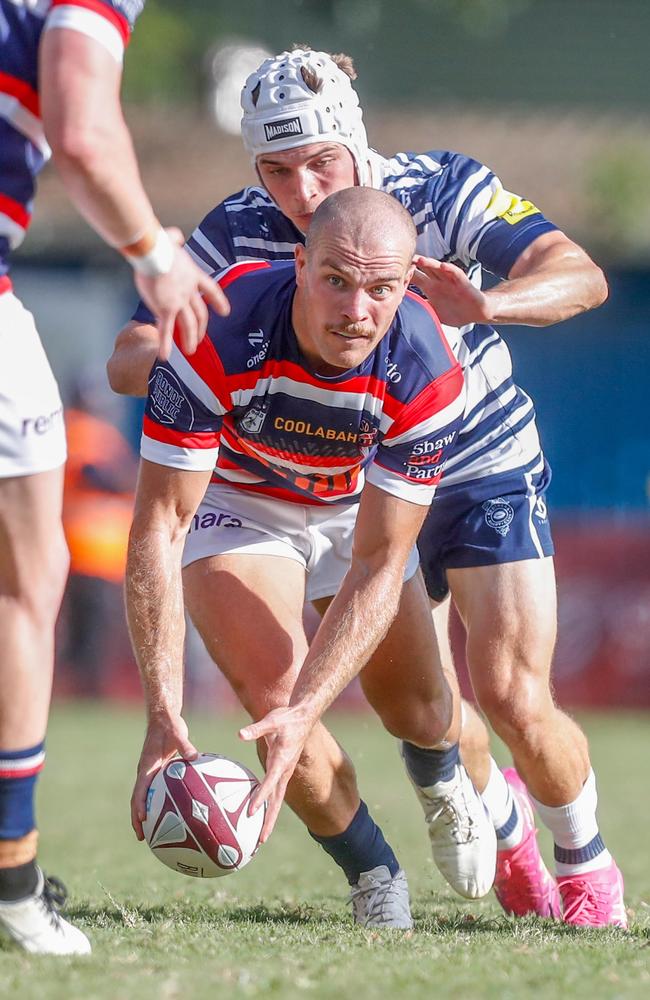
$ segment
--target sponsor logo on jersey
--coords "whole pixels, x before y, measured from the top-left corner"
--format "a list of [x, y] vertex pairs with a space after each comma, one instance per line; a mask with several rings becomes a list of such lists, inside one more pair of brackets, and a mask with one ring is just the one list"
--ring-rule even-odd
[[290, 418], [276, 417], [274, 421], [274, 429], [298, 435], [319, 438], [330, 441], [337, 441], [353, 443], [359, 441], [359, 436], [356, 432], [337, 430], [333, 428], [328, 428], [321, 425], [312, 425], [310, 421], [297, 420]]
[[273, 141], [287, 136], [303, 134], [300, 118], [298, 116], [291, 118], [282, 120], [278, 120], [264, 124], [265, 133], [267, 141]]
[[184, 404], [186, 405], [193, 421], [193, 413], [192, 408], [180, 384], [173, 373], [161, 368], [156, 368], [149, 383], [151, 406], [153, 414], [160, 423], [170, 425], [175, 423]]
[[239, 428], [251, 434], [255, 434], [260, 431], [266, 418], [267, 412], [267, 407], [263, 405], [258, 405], [250, 408], [243, 417], [239, 423]]
[[498, 216], [511, 225], [515, 225], [524, 219], [532, 215], [541, 213], [540, 211], [534, 204], [529, 201], [517, 198], [513, 196], [511, 203], [505, 212], [503, 212]]
[[365, 449], [371, 449], [376, 442], [378, 434], [378, 428], [373, 425], [370, 421], [363, 417], [360, 423], [360, 431], [358, 435], [358, 441], [360, 446]]
[[223, 512], [218, 513], [212, 512], [207, 512], [202, 514], [196, 513], [193, 517], [188, 533], [201, 529], [206, 529], [216, 527], [230, 528], [233, 527], [242, 527], [243, 523], [241, 519], [229, 513]]
[[249, 370], [254, 367], [265, 359], [268, 352], [269, 342], [264, 342], [265, 334], [261, 328], [248, 333], [248, 343], [254, 348], [260, 347], [260, 349], [246, 361], [246, 366]]
[[396, 364], [391, 361], [390, 353], [386, 356], [387, 374], [387, 378], [391, 383], [395, 384], [401, 381], [402, 376]]
[[41, 414], [36, 416], [23, 419], [21, 432], [23, 437], [27, 437], [30, 434], [34, 433], [39, 436], [43, 435], [50, 431], [53, 427], [61, 421], [63, 417], [63, 407], [59, 406], [57, 409], [48, 414]]
[[485, 514], [485, 521], [488, 526], [504, 537], [508, 534], [512, 522], [514, 518], [514, 510], [510, 503], [501, 498], [496, 498], [493, 500], [487, 501], [482, 504]]

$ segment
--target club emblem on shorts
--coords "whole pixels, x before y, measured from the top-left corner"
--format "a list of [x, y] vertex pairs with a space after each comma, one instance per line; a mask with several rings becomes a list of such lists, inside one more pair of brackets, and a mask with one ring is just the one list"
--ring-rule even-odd
[[242, 418], [239, 425], [241, 429], [251, 434], [257, 434], [261, 429], [267, 414], [267, 408], [263, 405], [258, 405], [250, 408]]
[[485, 521], [487, 525], [504, 537], [508, 534], [512, 522], [514, 517], [514, 511], [511, 505], [501, 497], [496, 499], [484, 502], [482, 506], [485, 512]]

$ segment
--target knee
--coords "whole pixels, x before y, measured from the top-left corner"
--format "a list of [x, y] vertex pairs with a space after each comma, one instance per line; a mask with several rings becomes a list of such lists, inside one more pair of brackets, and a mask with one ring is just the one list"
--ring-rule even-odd
[[47, 548], [35, 553], [30, 565], [22, 569], [15, 582], [14, 594], [19, 605], [23, 608], [27, 615], [41, 626], [52, 627], [56, 618], [62, 601], [69, 570], [70, 558], [62, 528], [50, 541]]
[[547, 724], [549, 715], [555, 710], [549, 684], [535, 675], [520, 671], [517, 675], [481, 691], [478, 697], [480, 706], [497, 734], [507, 742], [514, 738], [520, 741], [531, 737], [539, 727]]
[[452, 692], [446, 689], [437, 699], [421, 698], [406, 698], [397, 703], [388, 704], [377, 710], [384, 726], [389, 733], [399, 739], [408, 741], [423, 747], [435, 746], [445, 738], [452, 724], [453, 710]]

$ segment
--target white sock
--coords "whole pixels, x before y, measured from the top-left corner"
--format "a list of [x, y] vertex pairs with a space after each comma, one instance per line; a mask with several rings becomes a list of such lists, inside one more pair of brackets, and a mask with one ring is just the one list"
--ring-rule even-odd
[[490, 775], [485, 790], [481, 793], [481, 797], [488, 811], [497, 835], [497, 850], [508, 850], [519, 845], [522, 839], [524, 830], [523, 818], [521, 814], [511, 788], [494, 760], [490, 757]]
[[557, 807], [547, 806], [533, 799], [537, 811], [542, 821], [552, 833], [555, 846], [554, 850], [557, 874], [562, 875], [578, 874], [597, 870], [608, 866], [613, 860], [605, 847], [599, 832], [596, 817], [597, 795], [594, 771], [590, 770], [589, 776], [577, 798], [569, 804]]

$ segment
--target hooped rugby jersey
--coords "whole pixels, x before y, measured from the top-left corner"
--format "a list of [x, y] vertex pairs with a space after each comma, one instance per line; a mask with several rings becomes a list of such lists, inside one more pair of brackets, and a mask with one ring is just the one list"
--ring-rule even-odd
[[43, 32], [53, 28], [64, 28], [77, 31], [97, 41], [120, 63], [133, 26], [144, 5], [144, 0], [0, 0], [0, 278], [7, 273], [9, 252], [22, 242], [31, 219], [36, 176], [50, 155], [40, 116], [38, 86], [38, 49]]
[[[459, 266], [477, 287], [481, 286], [483, 268], [504, 279], [521, 252], [538, 236], [556, 229], [532, 203], [505, 190], [493, 172], [477, 161], [455, 152], [400, 153], [389, 160], [371, 151], [371, 185], [395, 196], [412, 215], [418, 231], [417, 252]], [[449, 459], [439, 491], [465, 490], [470, 483], [474, 495], [494, 496], [511, 484], [543, 471], [544, 461], [535, 424], [534, 406], [529, 396], [513, 382], [510, 352], [497, 331], [488, 325], [472, 324], [460, 328], [442, 327], [465, 373], [467, 396], [465, 414], [453, 455]], [[305, 239], [298, 229], [282, 214], [264, 189], [253, 185], [225, 199], [203, 219], [188, 241], [188, 251], [205, 272], [215, 276], [235, 261], [263, 258], [271, 261], [292, 258], [295, 245]], [[151, 323], [152, 316], [142, 304], [133, 317]]]
[[407, 501], [428, 506], [452, 448], [465, 399], [463, 374], [428, 303], [409, 291], [384, 338], [360, 366], [330, 378], [313, 373], [301, 352], [290, 320], [295, 287], [295, 265], [260, 261], [233, 265], [220, 280], [231, 301], [231, 315], [224, 318], [211, 313], [207, 334], [193, 355], [184, 355], [176, 342], [168, 362], [157, 361], [151, 372], [141, 446], [142, 458], [178, 469], [213, 471], [212, 481], [259, 494], [303, 504], [331, 504], [356, 502], [366, 481]]

